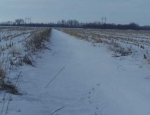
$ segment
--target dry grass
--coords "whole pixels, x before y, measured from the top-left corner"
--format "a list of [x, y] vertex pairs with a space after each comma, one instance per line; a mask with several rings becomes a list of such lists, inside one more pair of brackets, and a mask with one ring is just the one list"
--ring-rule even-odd
[[0, 90], [4, 90], [8, 92], [9, 93], [19, 95], [21, 94], [17, 88], [16, 85], [12, 84], [11, 81], [6, 80], [6, 77], [7, 71], [1, 67], [0, 70]]
[[[0, 41], [7, 41], [6, 44], [1, 44], [0, 47], [0, 90], [4, 90], [12, 94], [20, 94], [20, 93], [17, 88], [16, 84], [12, 83], [10, 80], [10, 72], [16, 70], [18, 67], [23, 65], [23, 63], [25, 63], [32, 66], [35, 66], [35, 62], [32, 56], [34, 53], [38, 51], [46, 48], [45, 42], [50, 41], [51, 29], [45, 28], [47, 29], [41, 28], [20, 28], [16, 27], [18, 28], [2, 28], [4, 29], [8, 29], [4, 31], [2, 29], [1, 31], [7, 34], [0, 36]], [[20, 51], [17, 46], [15, 48], [15, 46], [17, 43], [25, 43], [26, 52], [21, 53], [24, 48], [23, 47]], [[24, 40], [19, 41], [15, 43], [11, 42], [8, 42], [8, 40], [12, 40], [12, 39], [17, 37], [20, 36], [24, 37]], [[24, 36], [24, 34], [29, 34], [28, 36]], [[18, 44], [20, 45], [22, 44]], [[14, 32], [15, 31], [17, 32]]]
[[59, 29], [62, 31], [70, 35], [75, 36], [79, 38], [86, 39], [89, 37], [91, 37], [96, 43], [98, 39], [98, 43], [100, 38], [101, 40], [99, 41], [103, 41], [103, 39], [112, 40], [112, 39], [114, 40], [121, 41], [123, 42], [137, 44], [135, 45], [142, 44], [149, 45], [150, 47], [150, 31], [143, 31], [127, 30], [103, 30], [99, 29], [101, 30], [84, 29]]
[[4, 69], [1, 67], [0, 68], [0, 87], [2, 87], [4, 85], [5, 81], [4, 81], [6, 77], [6, 73]]
[[[72, 36], [74, 36], [80, 39], [82, 39], [95, 43], [100, 43], [107, 44], [109, 50], [111, 50], [117, 53], [119, 53], [123, 56], [126, 56], [131, 54], [136, 51], [129, 46], [139, 47], [136, 49], [141, 49], [143, 53], [142, 58], [144, 54], [144, 59], [149, 59], [145, 57], [150, 57], [149, 52], [149, 50], [147, 50], [150, 46], [150, 31], [134, 30], [112, 30], [92, 29], [59, 29], [59, 30], [64, 32]], [[149, 53], [144, 53], [147, 52]], [[145, 47], [146, 45], [146, 49]]]
[[24, 44], [27, 50], [32, 52], [32, 53], [46, 48], [45, 44], [44, 43], [46, 40], [47, 42], [50, 41], [51, 29], [47, 29], [45, 30], [44, 30], [40, 32], [35, 33], [30, 37], [26, 40], [25, 44]]

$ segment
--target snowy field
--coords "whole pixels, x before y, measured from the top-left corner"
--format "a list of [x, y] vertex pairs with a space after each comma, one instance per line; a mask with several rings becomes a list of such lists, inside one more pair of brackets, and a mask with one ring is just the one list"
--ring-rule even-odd
[[45, 48], [46, 50], [45, 43], [50, 37], [50, 29], [48, 28], [33, 28], [13, 27], [0, 27], [0, 99], [1, 97], [0, 103], [0, 107], [1, 109], [0, 114], [3, 115], [7, 115], [8, 113], [9, 105], [12, 100], [12, 96], [15, 95], [20, 95], [18, 96], [24, 95], [24, 91], [20, 89], [19, 89], [18, 85], [19, 79], [22, 75], [22, 70], [18, 70], [21, 68], [26, 65], [35, 66], [36, 64], [36, 58], [38, 58], [38, 53], [43, 51]]
[[150, 64], [150, 31], [146, 31], [138, 30], [139, 31], [132, 30], [103, 30], [81, 29], [59, 29], [62, 31], [73, 36], [75, 36], [81, 39], [82, 39], [95, 43], [100, 43], [108, 45], [108, 48], [116, 53], [117, 53], [117, 57], [121, 56], [125, 56], [131, 54], [132, 54], [133, 57], [137, 59], [143, 59], [143, 56]]
[[[19, 66], [16, 70], [11, 71], [12, 78], [11, 80], [15, 82], [16, 80], [15, 76], [21, 71], [21, 75], [16, 85], [23, 94], [24, 95], [13, 95], [1, 90], [0, 95], [0, 101], [1, 115], [150, 115], [150, 81], [149, 48], [149, 38], [150, 36], [148, 32], [142, 32], [138, 34], [130, 31], [126, 33], [124, 31], [116, 32], [109, 31], [69, 29], [62, 29], [60, 31], [52, 29], [50, 41], [46, 43], [47, 49], [33, 56], [37, 63], [35, 67], [29, 65], [23, 64], [23, 66]], [[16, 37], [10, 42], [14, 42], [20, 49], [24, 49], [23, 45], [18, 41], [23, 40], [32, 33], [41, 31], [41, 28], [33, 28], [35, 29], [21, 31], [17, 30], [11, 32], [12, 36], [16, 34], [14, 33], [20, 34], [20, 38]], [[6, 30], [1, 30], [1, 37], [9, 35]], [[1, 44], [5, 46], [6, 44], [5, 40], [1, 40]], [[5, 52], [9, 52], [7, 48]], [[8, 43], [10, 43], [9, 39]]]

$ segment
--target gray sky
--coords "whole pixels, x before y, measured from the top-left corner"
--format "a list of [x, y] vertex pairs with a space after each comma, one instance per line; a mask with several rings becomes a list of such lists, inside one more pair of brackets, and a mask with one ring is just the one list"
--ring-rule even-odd
[[102, 16], [103, 17], [107, 17], [107, 22], [112, 23], [120, 23], [124, 24], [126, 23], [135, 22], [141, 25], [150, 25], [150, 13], [149, 15], [150, 9], [150, 0], [0, 0], [0, 21], [12, 21], [18, 18], [22, 18], [23, 19], [26, 17], [31, 17], [33, 22], [56, 22], [59, 20], [64, 19], [66, 20], [71, 19], [75, 19], [79, 21], [87, 22], [92, 21], [101, 21]]

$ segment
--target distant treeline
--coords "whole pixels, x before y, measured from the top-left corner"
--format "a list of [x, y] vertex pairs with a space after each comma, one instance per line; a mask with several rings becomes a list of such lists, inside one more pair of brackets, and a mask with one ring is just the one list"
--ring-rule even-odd
[[0, 23], [0, 26], [25, 26], [30, 27], [28, 26], [33, 27], [55, 27], [70, 28], [85, 28], [100, 29], [121, 29], [125, 30], [129, 29], [136, 30], [150, 30], [150, 26], [139, 26], [139, 25], [135, 23], [125, 24], [114, 24], [108, 23], [94, 22], [82, 23], [84, 22], [79, 22], [76, 20], [71, 20], [65, 21], [67, 20], [62, 20], [60, 21], [56, 22], [58, 23], [17, 23], [19, 22], [15, 23]]

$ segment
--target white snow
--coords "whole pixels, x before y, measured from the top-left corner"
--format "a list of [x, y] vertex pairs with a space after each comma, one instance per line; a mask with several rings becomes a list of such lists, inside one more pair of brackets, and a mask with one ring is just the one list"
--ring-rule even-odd
[[[19, 79], [18, 86], [25, 94], [21, 96], [12, 95], [12, 100], [10, 103], [8, 111], [8, 115], [51, 115], [53, 112], [53, 115], [150, 115], [150, 78], [149, 65], [143, 62], [139, 62], [134, 59], [130, 56], [116, 58], [112, 57], [112, 52], [107, 49], [104, 45], [98, 44], [94, 47], [92, 43], [82, 40], [76, 38], [68, 35], [57, 30], [53, 29], [52, 32], [51, 43], [47, 44], [52, 50], [45, 50], [44, 53], [41, 53], [41, 58], [37, 58], [37, 67], [31, 67], [26, 65], [20, 68], [18, 71], [22, 71], [22, 77]], [[56, 77], [49, 86], [45, 89], [46, 85], [56, 76]], [[1, 91], [0, 95], [4, 95]], [[0, 103], [2, 105], [2, 98]], [[65, 68], [61, 71], [59, 71], [63, 68]], [[62, 108], [59, 110], [57, 109]]]

